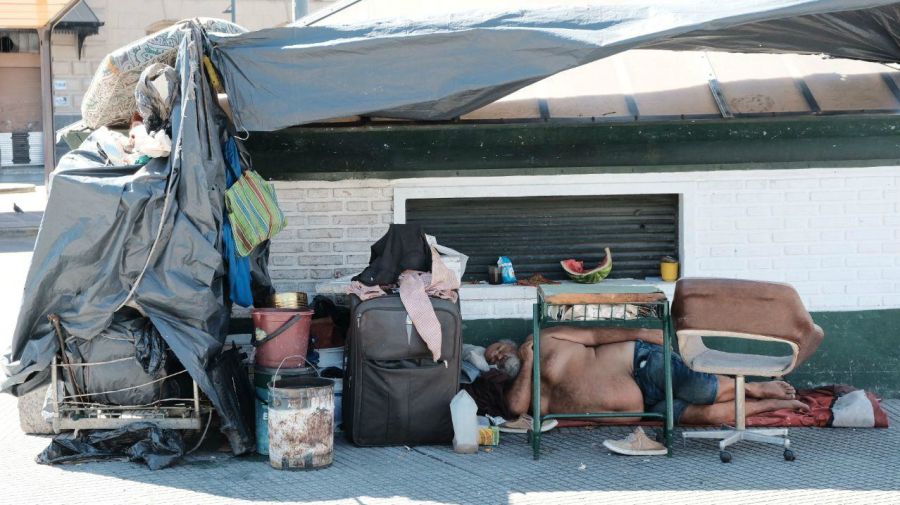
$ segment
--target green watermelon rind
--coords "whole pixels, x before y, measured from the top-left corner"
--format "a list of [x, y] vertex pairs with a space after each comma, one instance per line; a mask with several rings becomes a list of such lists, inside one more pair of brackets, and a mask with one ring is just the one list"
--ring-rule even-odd
[[601, 282], [611, 273], [612, 267], [612, 261], [610, 249], [605, 247], [605, 256], [600, 265], [589, 271], [581, 273], [576, 273], [567, 269], [565, 264], [567, 260], [560, 261], [560, 264], [571, 280], [578, 283], [588, 284]]

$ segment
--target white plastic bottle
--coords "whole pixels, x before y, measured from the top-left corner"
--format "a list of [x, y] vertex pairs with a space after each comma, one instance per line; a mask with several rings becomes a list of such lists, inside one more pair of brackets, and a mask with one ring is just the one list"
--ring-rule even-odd
[[478, 433], [477, 406], [475, 402], [466, 391], [460, 390], [450, 402], [452, 421], [454, 431], [453, 446], [456, 453], [478, 453]]

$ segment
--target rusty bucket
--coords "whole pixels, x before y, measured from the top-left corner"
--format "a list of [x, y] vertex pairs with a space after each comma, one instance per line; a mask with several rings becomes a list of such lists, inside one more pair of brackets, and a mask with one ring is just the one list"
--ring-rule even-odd
[[308, 470], [324, 468], [330, 466], [333, 460], [334, 418], [334, 386], [332, 380], [312, 377], [282, 377], [273, 380], [269, 385], [268, 433], [269, 439], [269, 461], [273, 468], [287, 470]]

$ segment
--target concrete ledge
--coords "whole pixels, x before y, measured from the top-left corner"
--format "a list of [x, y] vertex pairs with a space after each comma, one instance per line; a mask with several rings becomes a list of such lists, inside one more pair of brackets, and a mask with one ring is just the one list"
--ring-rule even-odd
[[25, 193], [35, 192], [35, 184], [11, 183], [4, 183], [0, 182], [0, 194]]

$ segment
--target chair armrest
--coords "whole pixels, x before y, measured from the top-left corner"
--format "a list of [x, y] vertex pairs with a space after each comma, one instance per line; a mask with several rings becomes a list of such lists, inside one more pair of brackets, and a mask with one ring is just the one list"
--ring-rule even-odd
[[792, 371], [800, 362], [799, 358], [801, 351], [798, 345], [792, 340], [762, 335], [733, 332], [726, 332], [714, 330], [678, 330], [676, 334], [682, 359], [688, 367], [694, 369], [693, 361], [710, 350], [703, 341], [703, 337], [719, 337], [782, 343], [788, 345], [791, 350], [791, 361], [789, 366], [781, 371], [781, 374], [786, 374]]

